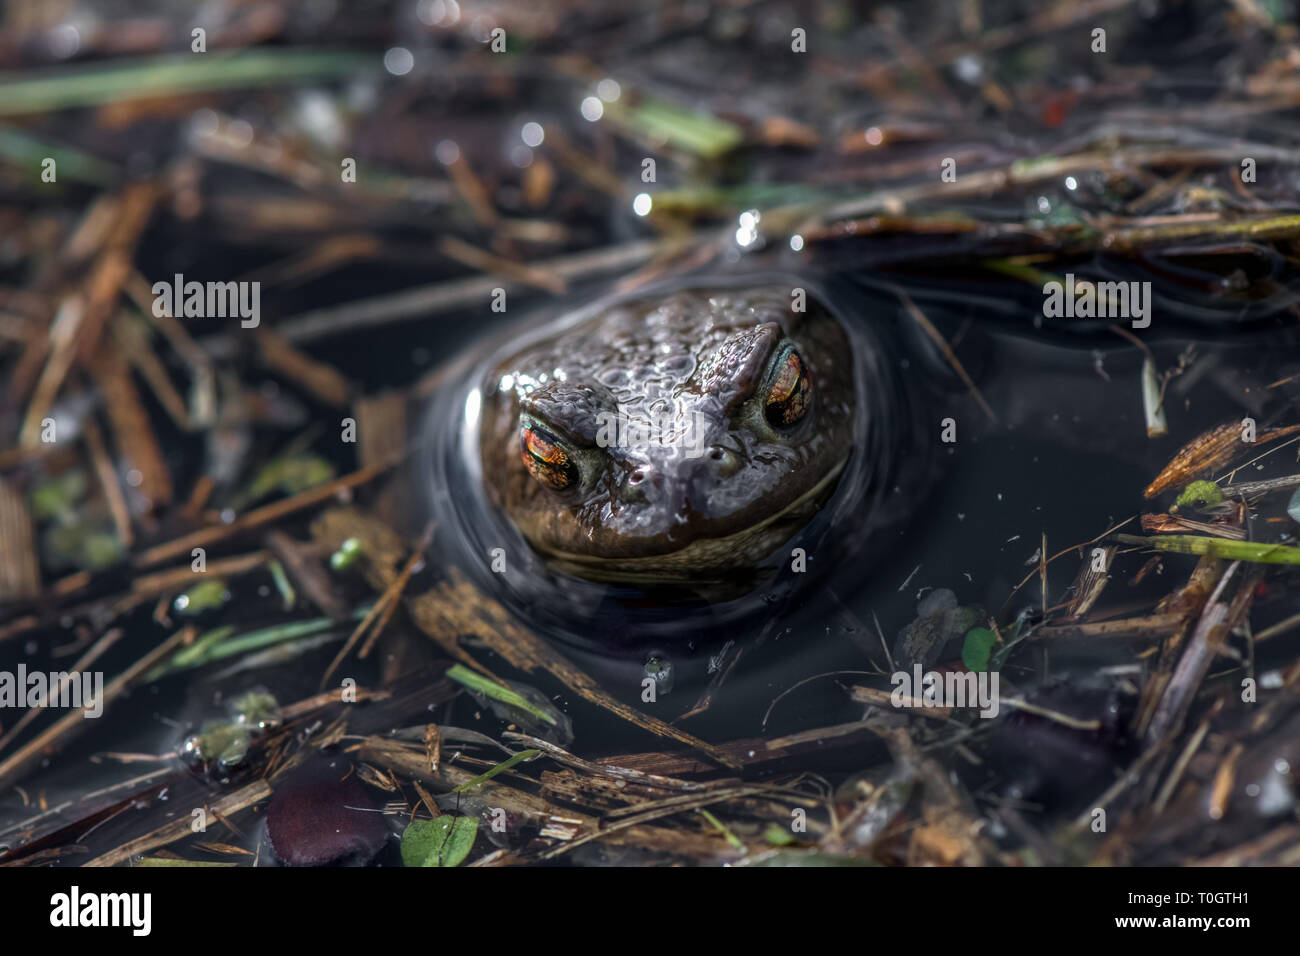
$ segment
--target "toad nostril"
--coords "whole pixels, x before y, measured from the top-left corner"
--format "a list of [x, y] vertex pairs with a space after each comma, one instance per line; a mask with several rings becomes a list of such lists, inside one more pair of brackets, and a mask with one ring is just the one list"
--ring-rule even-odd
[[713, 446], [708, 453], [709, 468], [718, 479], [727, 479], [737, 473], [742, 467], [742, 457], [733, 450], [722, 446]]
[[632, 472], [629, 478], [629, 483], [633, 485], [641, 484], [645, 477], [644, 472], [639, 469]]

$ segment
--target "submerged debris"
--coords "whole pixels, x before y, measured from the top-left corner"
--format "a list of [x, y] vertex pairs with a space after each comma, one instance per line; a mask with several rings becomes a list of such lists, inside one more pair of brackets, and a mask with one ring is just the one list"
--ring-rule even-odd
[[313, 758], [278, 782], [266, 810], [266, 831], [272, 849], [279, 860], [288, 866], [362, 865], [369, 862], [388, 842], [392, 834], [387, 821], [348, 761]]
[[1237, 422], [1228, 422], [1202, 434], [1183, 447], [1144, 492], [1144, 497], [1151, 498], [1171, 488], [1183, 486], [1204, 475], [1223, 470], [1236, 459], [1251, 450], [1300, 431], [1300, 424], [1255, 433], [1253, 426]]
[[448, 677], [464, 685], [473, 696], [506, 722], [523, 726], [526, 730], [561, 746], [568, 746], [573, 740], [573, 731], [570, 719], [553, 705], [547, 697], [535, 688], [518, 682], [508, 684], [495, 682], [457, 663], [446, 671]]
[[215, 721], [206, 723], [198, 734], [187, 738], [182, 747], [182, 756], [199, 768], [212, 774], [219, 779], [228, 777], [230, 772], [242, 765], [248, 753], [251, 737], [250, 729], [236, 722]]
[[916, 663], [926, 668], [938, 660], [949, 640], [964, 634], [982, 618], [979, 608], [959, 606], [954, 592], [944, 587], [928, 592], [917, 604], [918, 617], [898, 634], [892, 650], [893, 659], [899, 667], [909, 667]]

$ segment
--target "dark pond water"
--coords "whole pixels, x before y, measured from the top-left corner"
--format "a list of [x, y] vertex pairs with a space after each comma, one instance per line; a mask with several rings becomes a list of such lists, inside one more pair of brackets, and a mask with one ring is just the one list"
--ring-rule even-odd
[[[851, 331], [862, 410], [851, 464], [824, 510], [767, 564], [757, 586], [739, 597], [713, 601], [595, 585], [558, 575], [488, 508], [464, 436], [465, 409], [482, 361], [500, 341], [617, 295], [620, 274], [575, 283], [560, 301], [513, 291], [508, 317], [467, 307], [303, 342], [369, 393], [410, 387], [440, 366], [455, 367], [410, 413], [414, 454], [402, 474], [408, 505], [399, 530], [415, 538], [431, 515], [440, 527], [417, 590], [455, 566], [622, 699], [669, 720], [695, 709], [680, 726], [709, 741], [787, 734], [861, 719], [849, 685], [890, 689], [888, 649], [938, 588], [1004, 626], [1064, 600], [1085, 556], [1071, 552], [1048, 565], [1044, 595], [1038, 557], [1085, 544], [1150, 507], [1141, 492], [1181, 445], [1207, 429], [1249, 416], [1261, 426], [1290, 423], [1283, 410], [1300, 395], [1296, 372], [1294, 251], [1243, 240], [1155, 243], [1150, 250], [1111, 256], [1044, 243], [1054, 272], [1152, 284], [1151, 326], [1139, 334], [1159, 370], [1180, 369], [1166, 389], [1167, 436], [1148, 438], [1142, 395], [1143, 351], [1103, 320], [1046, 318], [1041, 284], [995, 275], [980, 263], [1024, 251], [1024, 236], [1060, 223], [1088, 224], [1125, 207], [1099, 173], [1063, 173], [982, 196], [919, 200], [912, 212], [971, 216], [1024, 230], [828, 240], [794, 253], [783, 230], [753, 253], [728, 245], [707, 264], [666, 284], [805, 283]], [[1241, 111], [1215, 109], [1216, 83], [1177, 77], [1172, 56], [1157, 58], [1161, 78], [1116, 80], [1110, 104], [1093, 104], [1050, 131], [1022, 117], [929, 123], [897, 162], [948, 152], [975, 156], [977, 170], [1084, 148], [1213, 148], [1241, 140], [1293, 147], [1298, 135]], [[144, 758], [169, 752], [246, 687], [266, 686], [283, 702], [309, 697], [347, 629], [334, 629], [329, 643], [250, 670], [171, 677], [138, 692], [23, 785], [52, 805], [95, 790], [177, 770], [179, 761]], [[975, 732], [989, 761], [974, 767], [945, 750], [942, 759], [978, 792], [1033, 795], [1049, 821], [1076, 812], [1133, 753], [1122, 733], [1062, 744], [1066, 759], [1016, 749], [1018, 726], [1005, 720]], [[1085, 709], [1123, 711], [1138, 668], [1130, 644], [1089, 641], [1022, 645], [1002, 670], [1004, 695], [1054, 687]], [[267, 308], [279, 318], [449, 278], [452, 270], [418, 261], [424, 223], [396, 226], [396, 253], [384, 260], [341, 269], [325, 281], [271, 291]], [[435, 98], [434, 120], [472, 116], [459, 130], [465, 154], [492, 168], [507, 161], [501, 129], [525, 115], [555, 123], [571, 85], [539, 82], [502, 106], [465, 78]], [[300, 237], [257, 248], [188, 224], [164, 221], [140, 247], [141, 270], [150, 275], [241, 275], [296, 247]], [[776, 153], [706, 171], [717, 185], [798, 183], [821, 209], [864, 192], [862, 182], [844, 182], [844, 158]], [[543, 676], [525, 678], [572, 718], [575, 751], [588, 756], [648, 751], [658, 742]], [[1135, 551], [1117, 556], [1105, 604], [1144, 609], [1185, 579], [1195, 559], [1171, 556], [1138, 586], [1128, 584], [1150, 555]], [[551, 211], [572, 229], [575, 247], [607, 245], [643, 234], [637, 215], [604, 196]], [[628, 63], [630, 79], [683, 67], [675, 82], [724, 99], [745, 93], [743, 78], [730, 71], [700, 75], [698, 50], [688, 43], [675, 58]], [[219, 622], [251, 627], [277, 620], [268, 585], [237, 583]], [[827, 97], [814, 110], [830, 130], [857, 129], [888, 113], [884, 106]], [[203, 468], [203, 442], [161, 427], [178, 487], [188, 487]], [[867, 743], [810, 761], [819, 773], [855, 772], [889, 763], [883, 744]], [[70, 837], [94, 854], [117, 844], [138, 822], [130, 809]], [[59, 629], [0, 648], [0, 663], [51, 666]], [[501, 727], [470, 698], [433, 707], [439, 722], [496, 733]], [[191, 775], [140, 801], [139, 814], [216, 789], [212, 781]], [[418, 708], [378, 710], [349, 729], [354, 734], [420, 724], [430, 715]], [[156, 636], [146, 608], [121, 621], [129, 637], [104, 663], [109, 672], [139, 656], [130, 637]], [[1276, 586], [1253, 609], [1256, 629], [1296, 612], [1297, 595]], [[1136, 48], [1184, 32], [1177, 12], [1140, 24], [1127, 39]], [[673, 669], [673, 686], [650, 706], [640, 700], [646, 664], [652, 657]], [[899, 297], [904, 289], [972, 377], [968, 387]], [[1294, 472], [1297, 454], [1289, 447], [1244, 470], [1252, 478]], [[1260, 648], [1258, 671], [1293, 659], [1295, 635]], [[0, 797], [0, 833], [32, 815], [18, 794]], [[791, 104], [774, 85], [752, 91], [754, 108]], [[804, 574], [789, 572], [786, 555], [798, 546], [812, 559]], [[506, 548], [510, 572], [498, 576], [488, 568], [492, 547]], [[377, 679], [382, 664], [372, 659], [349, 672], [361, 683]], [[1300, 177], [1284, 164], [1271, 188], [1284, 194]], [[1172, 196], [1143, 210], [1152, 217], [1180, 213]], [[939, 665], [961, 660], [959, 637], [939, 650]], [[224, 186], [258, 188], [258, 176], [235, 171]], [[1146, 123], [1153, 103], [1169, 118], [1158, 130]], [[269, 430], [256, 439], [267, 454], [283, 436]], [[313, 449], [352, 466], [328, 440]], [[1206, 177], [1206, 188], [1229, 188], [1225, 173]], [[868, 204], [839, 218], [863, 218], [881, 211]], [[243, 845], [258, 845], [262, 832], [252, 827]], [[1225, 53], [1207, 39], [1206, 61]]]

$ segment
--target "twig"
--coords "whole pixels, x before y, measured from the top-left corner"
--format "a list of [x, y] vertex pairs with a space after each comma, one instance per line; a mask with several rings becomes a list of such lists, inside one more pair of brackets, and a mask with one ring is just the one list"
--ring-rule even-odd
[[961, 379], [972, 396], [993, 423], [997, 424], [999, 420], [945, 339], [903, 289], [894, 286], [893, 290], [912, 317], [931, 338], [940, 349], [951, 366]]
[[390, 463], [364, 468], [307, 491], [249, 512], [227, 525], [205, 528], [142, 552], [134, 561], [136, 567], [145, 567], [188, 553], [194, 548], [207, 546], [275, 521], [285, 516], [314, 506], [328, 500], [339, 492], [366, 484], [385, 472], [395, 463]]

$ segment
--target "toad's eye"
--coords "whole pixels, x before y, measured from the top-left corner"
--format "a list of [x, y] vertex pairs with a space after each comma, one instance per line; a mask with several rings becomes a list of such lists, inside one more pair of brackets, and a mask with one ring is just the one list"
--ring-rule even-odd
[[812, 392], [811, 379], [799, 353], [794, 348], [789, 348], [779, 355], [771, 376], [765, 403], [765, 418], [774, 427], [789, 427], [801, 420], [811, 404]]
[[555, 491], [561, 491], [578, 483], [579, 470], [554, 434], [535, 424], [528, 424], [521, 427], [520, 441], [522, 458], [529, 472], [538, 482]]

